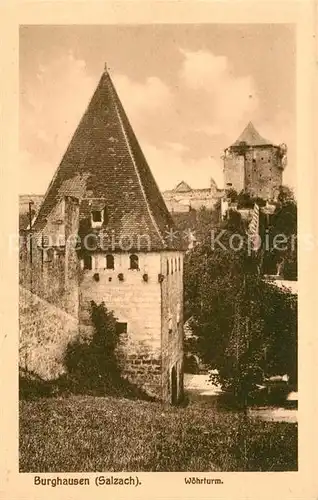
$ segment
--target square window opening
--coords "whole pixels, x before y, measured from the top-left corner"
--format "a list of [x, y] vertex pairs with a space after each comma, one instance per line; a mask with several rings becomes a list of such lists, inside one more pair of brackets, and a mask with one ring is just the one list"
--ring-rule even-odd
[[127, 333], [127, 323], [125, 322], [117, 322], [116, 325], [116, 333], [119, 335], [125, 333]]
[[98, 210], [93, 210], [91, 216], [92, 214], [92, 221], [95, 222], [102, 222], [102, 212]]

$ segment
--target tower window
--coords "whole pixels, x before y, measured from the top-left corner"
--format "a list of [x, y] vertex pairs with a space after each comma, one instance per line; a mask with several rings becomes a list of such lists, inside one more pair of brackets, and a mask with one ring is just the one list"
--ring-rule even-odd
[[92, 270], [92, 256], [90, 255], [85, 255], [83, 259], [84, 263], [84, 269], [91, 270]]
[[95, 211], [92, 211], [92, 221], [95, 222], [102, 222], [102, 212], [97, 210], [93, 210]]
[[173, 274], [173, 259], [171, 259], [171, 274]]
[[169, 262], [168, 258], [166, 262], [167, 268], [167, 275], [169, 275]]
[[180, 272], [181, 269], [181, 260], [179, 256], [178, 261], [178, 268]]
[[117, 322], [116, 325], [116, 333], [119, 335], [123, 333], [127, 333], [127, 323], [123, 322]]
[[107, 224], [108, 222], [107, 210], [105, 204], [105, 200], [93, 199], [90, 203], [91, 215], [90, 213], [91, 220], [91, 224], [93, 228], [97, 228], [103, 225], [103, 224]]
[[133, 254], [131, 255], [130, 256], [130, 269], [133, 270], [139, 270], [139, 259], [137, 255]]
[[175, 271], [179, 270], [177, 268], [177, 258], [175, 258]]
[[110, 254], [106, 255], [106, 269], [114, 269], [114, 256]]

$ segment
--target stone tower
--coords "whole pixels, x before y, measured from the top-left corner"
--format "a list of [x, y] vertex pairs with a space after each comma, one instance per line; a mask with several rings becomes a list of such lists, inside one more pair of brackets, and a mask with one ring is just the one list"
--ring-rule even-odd
[[[104, 304], [116, 315], [120, 341], [117, 353], [125, 376], [148, 393], [168, 402], [174, 403], [181, 399], [183, 390], [183, 246], [177, 235], [173, 222], [124, 110], [108, 72], [105, 70], [85, 113], [50, 184], [34, 224], [33, 230], [41, 240], [55, 237], [62, 231], [66, 238], [66, 226], [80, 242], [75, 253], [64, 251], [62, 263], [64, 277], [58, 295], [67, 297], [68, 310], [77, 311], [80, 334], [91, 331], [91, 301]], [[77, 209], [77, 214], [70, 211], [70, 204]], [[41, 292], [46, 296], [50, 293], [48, 289]], [[69, 301], [73, 301], [75, 307], [70, 307]]]
[[282, 174], [286, 164], [286, 159], [287, 149], [285, 145], [277, 146], [260, 136], [251, 121], [246, 127], [238, 139], [229, 147], [224, 151], [224, 180], [226, 189], [232, 188], [238, 192], [245, 191], [254, 197], [259, 197], [268, 200], [274, 200], [277, 196], [279, 188], [282, 184]]

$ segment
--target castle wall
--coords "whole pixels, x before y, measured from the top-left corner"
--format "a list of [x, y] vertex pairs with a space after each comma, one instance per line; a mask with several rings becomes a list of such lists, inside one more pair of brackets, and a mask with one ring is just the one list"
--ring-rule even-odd
[[19, 271], [20, 281], [19, 321], [20, 325], [20, 363], [23, 367], [36, 373], [45, 379], [52, 379], [61, 375], [64, 371], [63, 358], [68, 342], [74, 339], [78, 332], [78, 262], [75, 245], [65, 243], [69, 236], [78, 232], [79, 207], [76, 199], [68, 197], [60, 203], [49, 217], [43, 232], [33, 233], [31, 241], [33, 249], [30, 249], [30, 240], [27, 233], [21, 234], [20, 267]]
[[216, 188], [211, 189], [193, 189], [189, 191], [183, 193], [171, 191], [167, 191], [163, 193], [164, 200], [169, 211], [172, 212], [188, 212], [191, 208], [197, 210], [205, 206], [208, 209], [213, 209], [218, 201], [220, 197], [220, 192], [218, 192]]
[[69, 197], [66, 197], [64, 209], [65, 215], [64, 219], [65, 225], [64, 229], [65, 239], [65, 250], [64, 291], [64, 307], [67, 312], [76, 316], [79, 314], [79, 286], [78, 288], [79, 272], [80, 267], [76, 248], [77, 244], [76, 238], [78, 234], [79, 222], [79, 204], [77, 199]]
[[71, 237], [78, 235], [79, 213], [79, 207], [78, 202], [75, 198], [65, 197], [57, 206], [48, 218], [47, 223], [43, 230], [32, 234], [32, 250], [30, 256], [30, 245], [25, 232], [23, 236], [20, 254], [20, 284], [44, 299], [74, 315], [78, 315], [78, 260], [75, 245], [75, 239]]
[[35, 373], [45, 380], [49, 380], [54, 379], [61, 375], [65, 372], [64, 361], [64, 356], [67, 344], [75, 338], [78, 332], [78, 318], [65, 312], [60, 308], [32, 293], [24, 287], [20, 286], [19, 307], [19, 327], [20, 331], [19, 354], [19, 363], [20, 367]]

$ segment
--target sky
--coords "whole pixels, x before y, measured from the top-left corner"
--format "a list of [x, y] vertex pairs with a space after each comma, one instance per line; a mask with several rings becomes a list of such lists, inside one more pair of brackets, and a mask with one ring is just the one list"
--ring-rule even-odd
[[20, 26], [20, 189], [21, 194], [44, 194], [98, 83], [106, 63], [120, 98], [157, 182], [161, 190], [171, 189], [184, 179], [192, 188], [208, 187], [212, 177], [219, 187], [223, 188], [222, 157], [223, 150], [234, 142], [248, 123], [252, 121], [262, 136], [276, 144], [286, 143], [288, 148], [288, 163], [282, 181], [296, 191], [296, 57], [294, 28], [290, 25], [276, 24], [202, 24], [158, 25], [51, 26]]

